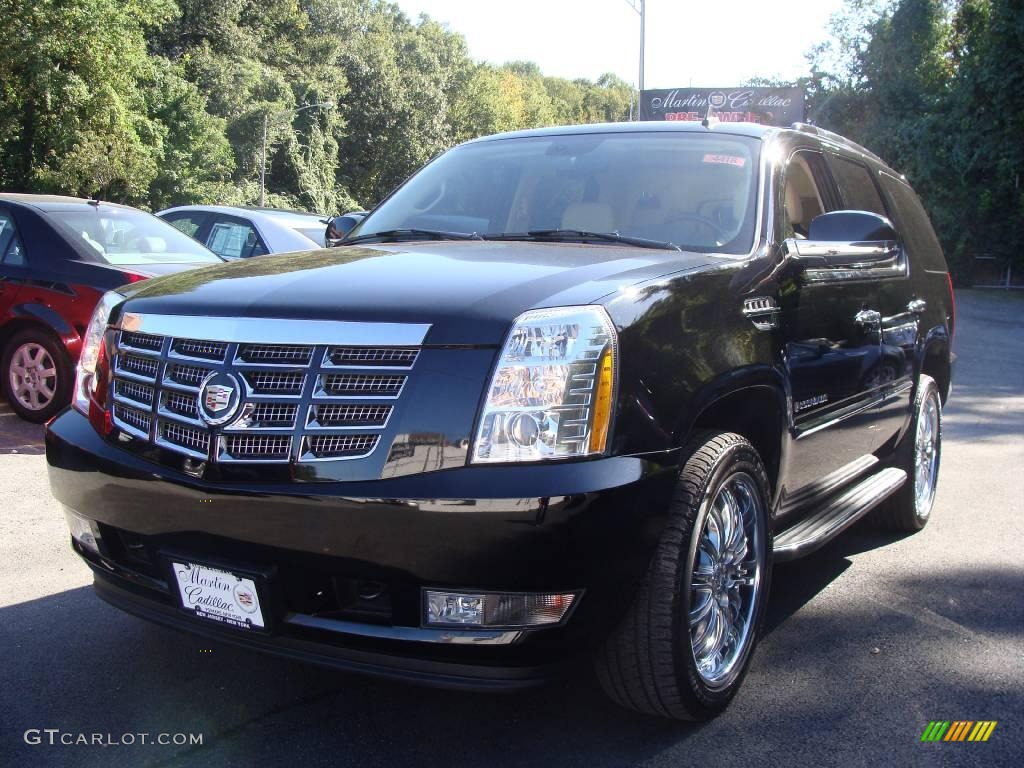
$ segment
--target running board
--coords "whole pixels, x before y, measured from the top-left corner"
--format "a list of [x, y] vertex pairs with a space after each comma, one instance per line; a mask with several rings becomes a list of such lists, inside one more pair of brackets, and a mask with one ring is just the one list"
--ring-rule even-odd
[[795, 559], [813, 552], [841, 533], [875, 507], [898, 490], [907, 480], [906, 471], [896, 468], [887, 468], [866, 478], [834, 499], [818, 511], [803, 519], [777, 535], [774, 541], [774, 560], [780, 562]]

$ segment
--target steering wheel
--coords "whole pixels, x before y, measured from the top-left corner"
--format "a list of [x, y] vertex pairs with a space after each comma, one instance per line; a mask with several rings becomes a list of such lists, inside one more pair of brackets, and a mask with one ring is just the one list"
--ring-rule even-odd
[[689, 221], [703, 226], [710, 230], [714, 236], [717, 244], [721, 244], [727, 241], [727, 233], [716, 224], [708, 219], [698, 215], [685, 212], [677, 212], [667, 217], [661, 224], [666, 225], [682, 221]]

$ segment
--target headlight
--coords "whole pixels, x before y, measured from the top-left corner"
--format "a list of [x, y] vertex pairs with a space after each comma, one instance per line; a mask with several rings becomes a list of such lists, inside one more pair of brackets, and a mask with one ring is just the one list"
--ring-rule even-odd
[[96, 390], [96, 370], [104, 335], [113, 308], [123, 301], [125, 297], [115, 291], [109, 291], [101, 297], [96, 306], [85, 333], [76, 373], [73, 406], [88, 417], [90, 398]]
[[579, 457], [603, 453], [607, 444], [616, 378], [616, 332], [604, 308], [594, 306], [581, 306], [527, 311], [515, 321], [489, 385], [472, 454], [473, 463], [530, 461]]

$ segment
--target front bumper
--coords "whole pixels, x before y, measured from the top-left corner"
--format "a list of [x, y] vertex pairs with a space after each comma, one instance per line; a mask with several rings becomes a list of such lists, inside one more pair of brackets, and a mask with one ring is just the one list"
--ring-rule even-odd
[[[454, 687], [516, 688], [544, 679], [601, 638], [628, 606], [653, 554], [675, 482], [675, 452], [536, 466], [467, 467], [378, 481], [340, 484], [207, 483], [143, 459], [103, 440], [78, 412], [66, 411], [47, 428], [46, 448], [52, 491], [61, 504], [99, 524], [103, 542], [100, 558], [76, 548], [95, 571], [97, 593], [109, 602], [141, 617], [238, 644], [337, 667]], [[178, 610], [158, 561], [168, 551], [274, 574], [273, 632], [259, 636], [205, 623]], [[423, 628], [420, 592], [425, 587], [528, 592], [582, 591], [583, 595], [563, 626], [522, 631]], [[366, 580], [387, 586], [388, 611], [376, 614], [324, 604], [322, 594]]]

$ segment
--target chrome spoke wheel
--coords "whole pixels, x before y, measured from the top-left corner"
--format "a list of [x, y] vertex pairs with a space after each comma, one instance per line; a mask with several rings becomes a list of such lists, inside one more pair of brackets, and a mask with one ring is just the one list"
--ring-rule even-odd
[[764, 566], [765, 545], [758, 521], [765, 511], [754, 478], [742, 472], [733, 475], [719, 488], [707, 510], [699, 536], [690, 583], [689, 640], [697, 671], [708, 687], [719, 688], [729, 685], [742, 667], [742, 661], [753, 638], [750, 633], [760, 598], [759, 586]]
[[12, 355], [7, 374], [9, 379], [10, 390], [21, 406], [31, 411], [39, 411], [48, 407], [54, 399], [58, 388], [57, 379], [57, 367], [49, 352], [40, 344], [33, 342], [26, 342], [17, 348]]
[[923, 401], [918, 414], [914, 446], [914, 494], [915, 512], [919, 518], [926, 519], [930, 513], [934, 499], [939, 465], [940, 447], [940, 408], [937, 395], [933, 394]]

